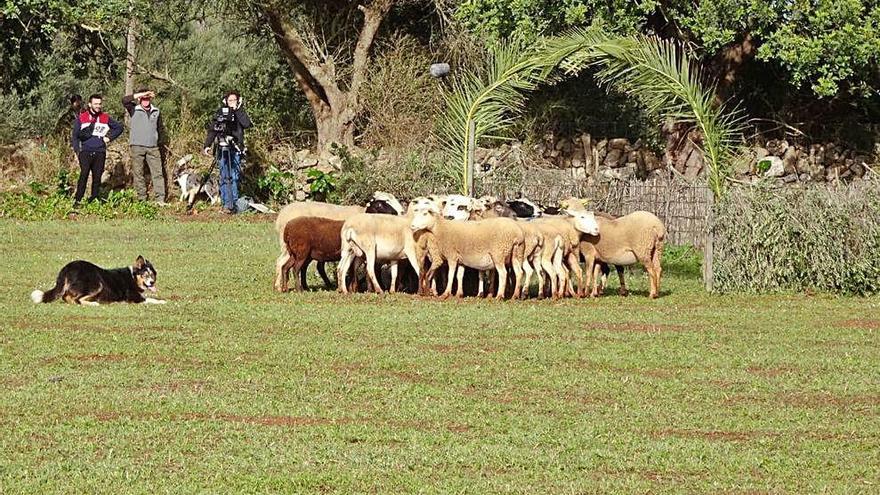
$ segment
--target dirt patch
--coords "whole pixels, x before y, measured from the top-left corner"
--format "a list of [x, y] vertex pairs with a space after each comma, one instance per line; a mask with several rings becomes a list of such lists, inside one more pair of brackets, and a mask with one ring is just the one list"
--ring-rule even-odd
[[711, 441], [724, 441], [737, 442], [754, 440], [760, 438], [774, 438], [780, 436], [779, 432], [758, 431], [734, 431], [712, 430], [682, 429], [664, 429], [652, 433], [653, 438], [664, 438], [668, 437], [705, 439]]
[[748, 373], [768, 378], [773, 378], [784, 375], [792, 374], [796, 374], [801, 370], [798, 368], [790, 366], [767, 367], [751, 366], [745, 369]]
[[608, 372], [617, 374], [642, 376], [650, 378], [667, 379], [674, 378], [678, 373], [687, 370], [683, 367], [671, 368], [648, 368], [644, 369], [636, 368], [629, 368], [619, 367], [604, 363], [600, 363], [590, 360], [582, 360], [577, 363], [577, 368], [593, 371]]
[[86, 354], [84, 355], [70, 355], [63, 357], [66, 359], [81, 362], [121, 362], [131, 358], [128, 356], [121, 354]]
[[837, 326], [845, 328], [851, 328], [869, 330], [880, 330], [880, 320], [870, 319], [850, 319], [839, 322]]
[[368, 367], [362, 363], [354, 362], [352, 363], [338, 363], [333, 365], [332, 368], [335, 371], [339, 373], [347, 373], [358, 372]]
[[420, 384], [432, 384], [435, 382], [417, 372], [386, 370], [380, 373], [384, 375], [395, 379], [399, 381]]
[[600, 330], [625, 333], [657, 333], [678, 332], [685, 331], [689, 329], [686, 325], [676, 324], [654, 324], [631, 322], [624, 322], [620, 323], [607, 323], [599, 324], [597, 328]]
[[788, 406], [811, 408], [834, 407], [849, 409], [859, 409], [880, 407], [880, 395], [855, 395], [841, 396], [828, 393], [817, 393], [813, 394], [801, 393], [785, 393], [776, 395], [774, 399]]
[[203, 392], [205, 389], [210, 388], [210, 384], [206, 381], [202, 380], [181, 380], [166, 383], [156, 384], [150, 387], [150, 391], [162, 394], [167, 393], [175, 393], [183, 391], [192, 392]]
[[485, 346], [474, 346], [463, 344], [436, 344], [425, 346], [425, 348], [444, 354], [455, 353], [471, 353], [475, 352], [480, 353], [491, 353], [498, 352], [497, 348]]
[[206, 210], [204, 211], [194, 211], [193, 214], [177, 213], [162, 216], [161, 218], [172, 218], [181, 222], [223, 223], [267, 223], [274, 222], [275, 214], [248, 214], [230, 215], [222, 213], [218, 210]]

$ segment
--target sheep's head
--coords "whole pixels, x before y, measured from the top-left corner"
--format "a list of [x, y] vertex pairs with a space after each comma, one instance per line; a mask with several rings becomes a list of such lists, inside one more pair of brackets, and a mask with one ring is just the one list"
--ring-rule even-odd
[[461, 195], [449, 195], [442, 210], [443, 217], [450, 220], [468, 220], [468, 219], [473, 208], [473, 199], [469, 197]]
[[427, 202], [411, 207], [412, 221], [411, 219], [410, 227], [413, 232], [417, 232], [423, 230], [432, 230], [436, 225], [441, 214], [439, 208], [431, 202]]
[[393, 208], [396, 212], [397, 215], [402, 215], [405, 211], [401, 203], [397, 199], [394, 195], [389, 193], [380, 191], [376, 191], [373, 195], [373, 200], [383, 201]]
[[577, 230], [585, 234], [593, 236], [599, 235], [599, 225], [593, 212], [589, 211], [565, 210], [565, 212], [573, 218], [574, 225]]
[[541, 210], [535, 203], [525, 197], [507, 201], [507, 205], [514, 211], [517, 217], [524, 218], [533, 218], [540, 217], [542, 214]]

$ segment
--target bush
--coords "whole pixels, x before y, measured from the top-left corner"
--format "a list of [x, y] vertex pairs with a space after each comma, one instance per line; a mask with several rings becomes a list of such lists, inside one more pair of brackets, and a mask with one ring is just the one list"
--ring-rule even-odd
[[714, 289], [724, 292], [737, 291], [757, 292], [811, 289], [852, 294], [870, 294], [880, 291], [880, 183], [866, 181], [846, 186], [816, 186], [800, 189], [777, 189], [767, 186], [735, 188], [715, 208], [715, 217], [710, 228], [713, 235], [714, 257]]
[[365, 204], [372, 196], [375, 191], [383, 191], [391, 193], [401, 200], [410, 200], [415, 197], [436, 193], [445, 193], [458, 190], [460, 179], [455, 175], [455, 171], [446, 167], [439, 157], [424, 152], [414, 151], [404, 156], [387, 160], [379, 160], [376, 154], [369, 154], [365, 156], [356, 156], [343, 147], [335, 147], [334, 151], [342, 160], [342, 169], [337, 180], [335, 193], [342, 204]]
[[69, 195], [56, 192], [47, 194], [51, 187], [33, 181], [28, 192], [0, 193], [0, 218], [27, 220], [66, 219], [74, 212], [81, 217], [93, 217], [105, 219], [124, 218], [155, 219], [159, 214], [158, 206], [152, 203], [139, 201], [133, 190], [112, 191], [101, 201], [85, 203], [75, 210], [73, 206], [73, 200]]

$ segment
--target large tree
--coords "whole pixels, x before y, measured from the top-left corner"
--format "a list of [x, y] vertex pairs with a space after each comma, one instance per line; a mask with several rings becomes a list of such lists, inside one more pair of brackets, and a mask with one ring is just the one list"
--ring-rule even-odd
[[322, 1], [316, 0], [291, 4], [287, 2], [273, 1], [257, 3], [258, 12], [266, 22], [274, 39], [288, 63], [296, 81], [310, 105], [316, 125], [318, 150], [327, 151], [332, 143], [354, 146], [357, 116], [362, 112], [361, 91], [367, 76], [373, 46], [380, 28], [394, 5], [402, 3], [406, 0], [364, 0], [360, 1], [340, 0]]
[[[846, 101], [861, 107], [880, 100], [880, 0], [796, 0], [781, 2], [770, 0], [718, 0], [710, 2], [695, 2], [688, 0], [657, 0], [631, 1], [565, 0], [554, 2], [543, 0], [464, 0], [453, 11], [459, 20], [490, 39], [513, 37], [530, 38], [557, 33], [571, 27], [599, 26], [606, 32], [622, 34], [638, 33], [675, 39], [686, 44], [701, 57], [717, 80], [723, 98], [735, 92], [752, 102], [765, 101], [772, 107], [781, 106], [780, 95], [796, 93], [794, 105], [804, 107], [805, 101], [831, 103]], [[812, 108], [806, 114], [817, 115]]]

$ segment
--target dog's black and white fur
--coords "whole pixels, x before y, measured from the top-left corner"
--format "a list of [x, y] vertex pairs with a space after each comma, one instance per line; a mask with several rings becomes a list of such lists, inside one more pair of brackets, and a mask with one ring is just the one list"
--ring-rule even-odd
[[156, 271], [151, 263], [139, 255], [133, 266], [114, 269], [105, 269], [83, 260], [74, 261], [64, 266], [59, 273], [54, 287], [46, 292], [36, 290], [32, 292], [31, 298], [34, 303], [48, 303], [60, 298], [68, 303], [97, 306], [102, 303], [119, 302], [163, 304], [167, 301], [144, 296], [145, 291], [156, 292]]
[[[175, 180], [178, 184], [181, 190], [180, 200], [189, 204], [193, 203], [201, 181], [201, 175], [194, 172], [184, 169], [175, 174]], [[211, 205], [216, 204], [220, 199], [218, 179], [212, 175], [206, 180], [202, 190], [208, 197]]]

